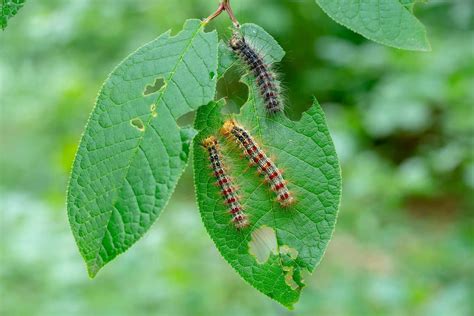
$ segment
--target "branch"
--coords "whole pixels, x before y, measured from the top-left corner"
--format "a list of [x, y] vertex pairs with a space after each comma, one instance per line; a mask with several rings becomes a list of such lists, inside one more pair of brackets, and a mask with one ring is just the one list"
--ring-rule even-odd
[[234, 25], [236, 28], [240, 28], [240, 24], [236, 18], [234, 14], [230, 4], [230, 0], [223, 0], [219, 5], [219, 6], [215, 12], [205, 19], [204, 18], [203, 23], [207, 24], [208, 23], [217, 17], [224, 11], [226, 11], [229, 17], [232, 21]]

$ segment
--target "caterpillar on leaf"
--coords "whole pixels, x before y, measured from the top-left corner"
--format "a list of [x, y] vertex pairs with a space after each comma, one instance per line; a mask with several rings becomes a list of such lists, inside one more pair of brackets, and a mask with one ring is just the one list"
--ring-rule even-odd
[[232, 217], [232, 222], [238, 230], [243, 229], [249, 225], [249, 221], [240, 203], [238, 194], [230, 178], [226, 172], [223, 164], [218, 141], [213, 135], [204, 140], [202, 144], [207, 150], [209, 155], [210, 165], [214, 176], [220, 189], [225, 202], [229, 208], [229, 212]]
[[249, 159], [250, 163], [256, 165], [259, 172], [260, 173], [264, 174], [267, 183], [269, 183], [272, 190], [277, 196], [277, 200], [281, 206], [285, 207], [289, 206], [295, 202], [295, 200], [292, 194], [287, 187], [287, 183], [284, 179], [281, 172], [274, 163], [265, 153], [253, 138], [244, 128], [240, 126], [233, 120], [226, 121], [221, 129], [221, 133], [225, 136], [234, 140], [242, 149], [246, 157]]
[[266, 63], [263, 57], [246, 40], [242, 35], [235, 31], [229, 42], [229, 45], [232, 50], [248, 68], [256, 81], [259, 92], [264, 101], [265, 107], [269, 114], [273, 114], [281, 112], [284, 110], [284, 105], [282, 100], [280, 83], [271, 69], [271, 65]]

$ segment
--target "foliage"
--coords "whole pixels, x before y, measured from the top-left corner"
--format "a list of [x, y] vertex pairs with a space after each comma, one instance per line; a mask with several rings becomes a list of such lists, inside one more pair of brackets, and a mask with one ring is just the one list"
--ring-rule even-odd
[[398, 0], [348, 0], [344, 1], [322, 0], [315, 0], [327, 14], [337, 22], [374, 41], [387, 45], [403, 49], [427, 51], [431, 49], [426, 34], [425, 28], [404, 6], [413, 9], [414, 1]]
[[[205, 24], [196, 20], [185, 25], [185, 32], [168, 40], [167, 34], [134, 53], [117, 68], [105, 84], [85, 132], [75, 160], [68, 192], [68, 213], [72, 229], [91, 276], [95, 276], [101, 267], [134, 244], [149, 228], [166, 204], [187, 162], [190, 141], [194, 135], [192, 129], [181, 129], [177, 124], [178, 118], [212, 100], [214, 94], [217, 65], [213, 56], [217, 50], [217, 42], [205, 38], [202, 33]], [[286, 135], [293, 141], [295, 153], [289, 147], [279, 154], [297, 159], [293, 161], [283, 159], [282, 164], [294, 167], [293, 186], [304, 188], [305, 206], [294, 208], [306, 217], [299, 220], [306, 229], [299, 229], [297, 216], [284, 217], [279, 221], [272, 211], [273, 224], [278, 240], [277, 247], [289, 244], [283, 236], [292, 235], [295, 251], [302, 254], [292, 265], [290, 279], [298, 279], [303, 267], [311, 272], [322, 256], [334, 228], [339, 200], [339, 176], [335, 153], [325, 149], [332, 145], [329, 135], [306, 143], [304, 139], [320, 133], [325, 123], [312, 109], [299, 128], [279, 120], [280, 126], [266, 123], [265, 117], [254, 110], [246, 118], [244, 105], [242, 119], [275, 149], [277, 141], [286, 139], [280, 135], [273, 138], [264, 136], [267, 129], [284, 131], [284, 127], [294, 131]], [[323, 2], [318, 2], [333, 18], [375, 40], [405, 48], [413, 48], [422, 40], [413, 34], [425, 33], [423, 27], [396, 0], [387, 0], [375, 6], [369, 2], [355, 3], [350, 6]], [[299, 281], [296, 290], [287, 284], [284, 269], [291, 268], [281, 263], [279, 272], [273, 268], [279, 263], [274, 258], [265, 266], [259, 266], [261, 273], [244, 273], [244, 268], [251, 256], [239, 236], [224, 231], [223, 236], [229, 236], [241, 249], [234, 248], [223, 254], [246, 280], [266, 294], [291, 307], [303, 285]], [[255, 29], [249, 32], [249, 40], [255, 40], [258, 46], [271, 48], [260, 50], [265, 56], [276, 49], [271, 47], [273, 39], [263, 43], [266, 34]], [[245, 204], [262, 212], [261, 219], [272, 209], [271, 202], [254, 207], [251, 198]], [[260, 107], [254, 92], [249, 100], [248, 109]], [[219, 249], [233, 242], [222, 237], [217, 243]], [[237, 253], [246, 254], [239, 263], [231, 263]], [[201, 211], [205, 214], [212, 204], [200, 202]], [[263, 281], [270, 279], [280, 280], [280, 286]], [[197, 183], [198, 198], [206, 190]], [[212, 237], [215, 229], [207, 222], [207, 227]], [[209, 122], [208, 128], [216, 132], [218, 127]], [[316, 205], [322, 214], [309, 210]], [[315, 122], [316, 131], [307, 130]], [[295, 179], [306, 179], [299, 185]], [[313, 156], [313, 160], [305, 161], [307, 156]], [[258, 185], [250, 191], [257, 192]], [[304, 134], [299, 141], [297, 134]], [[308, 148], [299, 148], [305, 143]], [[327, 182], [326, 190], [321, 186]], [[315, 169], [308, 171], [308, 165]], [[308, 175], [314, 176], [309, 182]], [[146, 82], [153, 78], [154, 83]], [[196, 94], [201, 88], [203, 93]], [[324, 229], [318, 227], [323, 223]]]
[[[474, 161], [472, 155], [472, 77], [472, 5], [469, 1], [431, 2], [418, 8], [417, 15], [430, 31], [433, 52], [422, 54], [392, 50], [369, 42], [330, 20], [311, 2], [262, 0], [260, 5], [266, 7], [266, 15], [255, 9], [255, 0], [241, 0], [234, 8], [240, 19], [260, 24], [277, 38], [287, 53], [280, 66], [288, 100], [294, 107], [288, 113], [295, 119], [311, 104], [311, 96], [316, 94], [326, 114], [344, 173], [344, 194], [336, 232], [316, 275], [305, 277], [306, 287], [293, 315], [470, 315], [473, 272], [471, 194], [474, 184]], [[195, 205], [191, 173], [184, 174], [166, 210], [160, 219], [126, 256], [105, 268], [92, 283], [81, 270], [82, 263], [69, 230], [64, 204], [64, 191], [79, 137], [102, 81], [114, 66], [131, 51], [171, 27], [178, 31], [188, 16], [202, 17], [209, 13], [208, 1], [131, 2], [127, 0], [96, 2], [30, 1], [26, 10], [16, 17], [15, 26], [0, 35], [0, 121], [2, 154], [0, 158], [0, 291], [2, 298], [0, 313], [10, 315], [151, 315], [266, 315], [285, 314], [284, 309], [244, 283], [219, 255], [202, 225]], [[220, 96], [229, 95], [228, 104], [241, 105], [248, 89], [229, 73], [218, 85]], [[215, 25], [222, 31], [228, 28], [228, 20], [218, 18]]]
[[88, 124], [75, 160], [68, 191], [68, 211], [70, 223], [79, 248], [86, 262], [90, 275], [94, 277], [101, 267], [134, 244], [150, 227], [167, 203], [187, 163], [190, 145], [194, 132], [188, 128], [180, 128], [176, 121], [183, 115], [212, 100], [215, 92], [217, 65], [217, 38], [215, 32], [203, 33], [203, 26], [199, 20], [189, 20], [178, 35], [171, 37], [168, 32], [133, 53], [115, 69], [104, 85]]
[[[203, 33], [204, 24], [197, 20], [190, 20], [184, 25], [184, 30], [173, 38], [167, 33], [135, 52], [118, 66], [105, 83], [88, 124], [75, 160], [68, 192], [68, 214], [73, 233], [92, 277], [108, 262], [126, 250], [142, 236], [156, 219], [169, 198], [188, 161], [190, 141], [195, 133], [191, 128], [181, 129], [176, 122], [182, 116], [213, 99], [217, 73], [217, 38], [215, 32]], [[296, 195], [302, 198], [290, 212], [282, 212], [256, 178], [250, 174], [242, 189], [254, 193], [244, 202], [258, 222], [253, 223], [245, 236], [226, 225], [222, 226], [213, 219], [221, 217], [227, 222], [227, 212], [223, 204], [215, 208], [219, 194], [211, 195], [203, 184], [210, 179], [208, 172], [196, 174], [196, 187], [203, 218], [209, 232], [224, 256], [250, 284], [288, 307], [297, 301], [303, 283], [299, 279], [303, 269], [311, 272], [321, 259], [334, 228], [340, 195], [340, 176], [336, 155], [320, 107], [316, 104], [298, 125], [281, 115], [267, 120], [262, 102], [254, 90], [247, 106], [243, 107], [240, 121], [257, 133], [280, 159], [281, 166], [286, 168]], [[276, 231], [277, 251], [283, 246], [290, 247], [300, 255], [283, 264], [284, 254], [279, 253], [265, 264], [258, 263], [249, 252], [248, 246], [254, 233], [266, 225]], [[273, 62], [280, 61], [283, 55], [282, 50], [268, 34], [256, 26], [242, 25], [242, 32], [267, 57], [276, 51], [282, 52]], [[197, 119], [199, 130], [206, 126], [205, 135], [217, 134], [222, 122], [219, 107], [209, 105], [209, 109], [198, 111]], [[195, 143], [195, 170], [208, 170], [208, 159], [199, 148], [203, 137], [198, 137]], [[234, 59], [229, 50], [220, 50], [230, 56], [221, 56], [222, 60]], [[299, 284], [295, 290], [288, 283], [288, 278]], [[249, 271], [248, 266], [251, 261], [253, 269]], [[209, 116], [218, 119], [206, 121]]]
[[[246, 76], [242, 79], [248, 85], [249, 97], [247, 101], [242, 107], [239, 114], [222, 117], [223, 103], [210, 104], [199, 110], [196, 117], [196, 129], [201, 130], [194, 140], [194, 163], [196, 192], [202, 219], [212, 239], [223, 256], [244, 279], [262, 292], [290, 308], [297, 301], [304, 284], [300, 279], [303, 272], [312, 272], [315, 266], [321, 260], [334, 228], [340, 198], [340, 175], [339, 166], [322, 110], [317, 102], [305, 113], [299, 122], [294, 122], [286, 118], [284, 114], [276, 114], [269, 118], [258, 92], [258, 88], [251, 76]], [[288, 209], [282, 208], [275, 200], [273, 194], [248, 167], [248, 161], [221, 136], [221, 143], [226, 150], [224, 156], [230, 164], [232, 172], [241, 192], [245, 192], [243, 203], [246, 211], [249, 215], [251, 224], [249, 228], [242, 231], [236, 231], [229, 223], [229, 216], [225, 205], [215, 201], [219, 194], [218, 189], [211, 184], [215, 181], [209, 176], [209, 159], [206, 151], [201, 148], [201, 142], [211, 135], [217, 135], [225, 120], [231, 117], [253, 133], [263, 146], [267, 147], [269, 155], [275, 157], [280, 168], [285, 169], [285, 178], [290, 179], [288, 186], [299, 201]], [[285, 53], [272, 37], [261, 28], [253, 24], [244, 24], [241, 28], [246, 39], [270, 63], [280, 62]], [[220, 61], [220, 75], [232, 65], [240, 64], [222, 42]], [[260, 261], [251, 250], [256, 239], [267, 240], [260, 246], [272, 250], [264, 260]], [[291, 257], [284, 250], [291, 249], [296, 254]]]
[[2, 2], [0, 5], [0, 27], [4, 30], [8, 24], [8, 20], [17, 14], [19, 10], [24, 6], [25, 0], [2, 0]]
[[[403, 49], [427, 51], [425, 50], [430, 50], [430, 45], [426, 35], [426, 31], [424, 27], [413, 15], [413, 11], [415, 4], [425, 0], [384, 0], [380, 1], [368, 0], [348, 0], [341, 2], [336, 2], [328, 0], [315, 0], [327, 14], [337, 22], [356, 32], [361, 34], [367, 38], [383, 44]], [[25, 0], [5, 0], [0, 9], [0, 25], [4, 30], [7, 24], [7, 20], [17, 14], [18, 10], [24, 5]]]
[[[301, 199], [287, 210], [280, 207], [267, 187], [263, 186], [254, 173], [248, 171], [248, 162], [240, 157], [241, 153], [227, 150], [225, 157], [232, 162], [232, 170], [241, 191], [246, 193], [244, 204], [251, 221], [250, 227], [241, 231], [236, 231], [229, 222], [228, 210], [219, 200], [215, 203], [220, 191], [213, 185], [213, 179], [209, 176], [207, 152], [201, 148], [201, 141], [210, 135], [217, 135], [224, 121], [219, 114], [223, 104], [212, 104], [198, 110], [196, 127], [202, 131], [194, 140], [194, 152], [195, 182], [202, 219], [208, 231], [224, 258], [253, 286], [274, 299], [291, 308], [298, 298], [304, 283], [300, 280], [303, 272], [311, 272], [320, 261], [333, 232], [339, 203], [340, 189], [340, 178], [337, 158], [324, 122], [324, 116], [318, 104], [314, 105], [297, 124], [281, 116], [274, 119], [267, 119], [261, 103], [252, 98], [242, 109], [241, 114], [235, 117], [238, 122], [254, 132], [278, 159], [279, 166], [286, 170], [285, 176], [291, 179], [290, 185], [293, 193]], [[249, 250], [255, 239], [276, 238], [276, 242], [265, 242], [261, 247], [272, 250], [262, 262]], [[287, 258], [284, 249], [292, 249], [296, 255]], [[270, 229], [270, 236], [262, 237], [262, 228]]]

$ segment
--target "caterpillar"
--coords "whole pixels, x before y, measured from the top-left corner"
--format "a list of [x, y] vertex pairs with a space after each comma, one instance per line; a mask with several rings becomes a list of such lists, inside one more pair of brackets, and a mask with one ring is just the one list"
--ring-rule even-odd
[[221, 192], [225, 202], [229, 207], [229, 213], [231, 214], [233, 223], [238, 230], [243, 229], [249, 225], [249, 221], [239, 201], [239, 197], [235, 188], [231, 180], [226, 173], [223, 164], [218, 142], [215, 136], [210, 136], [204, 140], [202, 144], [207, 150], [209, 155], [210, 165], [213, 171], [213, 173], [221, 190]]
[[245, 63], [252, 73], [255, 78], [260, 94], [264, 101], [266, 110], [271, 114], [274, 114], [283, 111], [284, 107], [281, 98], [281, 89], [280, 84], [271, 70], [271, 66], [265, 62], [262, 56], [260, 56], [252, 46], [248, 44], [244, 37], [236, 32], [235, 31], [229, 42], [229, 45], [233, 52]]
[[284, 179], [281, 172], [277, 167], [273, 161], [269, 158], [252, 137], [244, 128], [240, 126], [233, 120], [226, 121], [221, 129], [221, 133], [225, 136], [232, 139], [243, 149], [244, 153], [251, 163], [256, 165], [259, 172], [265, 175], [265, 178], [270, 185], [271, 189], [277, 196], [277, 201], [284, 207], [291, 205], [295, 200], [288, 188], [287, 183]]

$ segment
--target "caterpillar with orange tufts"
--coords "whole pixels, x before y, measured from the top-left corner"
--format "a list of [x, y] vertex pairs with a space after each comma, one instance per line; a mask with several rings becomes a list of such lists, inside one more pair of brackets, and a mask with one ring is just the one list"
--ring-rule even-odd
[[275, 164], [265, 153], [249, 133], [244, 128], [240, 126], [233, 120], [226, 121], [221, 129], [221, 133], [228, 138], [232, 138], [242, 149], [246, 157], [249, 159], [250, 163], [256, 165], [259, 173], [264, 174], [266, 180], [270, 185], [271, 189], [277, 196], [277, 200], [281, 206], [286, 207], [292, 205], [295, 201], [293, 195], [288, 188], [287, 183], [284, 179], [281, 172]]
[[232, 222], [238, 230], [245, 228], [250, 224], [248, 218], [243, 209], [240, 203], [238, 194], [230, 178], [226, 172], [223, 164], [218, 141], [216, 137], [210, 136], [203, 141], [202, 144], [207, 150], [209, 155], [210, 165], [214, 176], [220, 189], [225, 202], [229, 207], [229, 212], [232, 217]]

